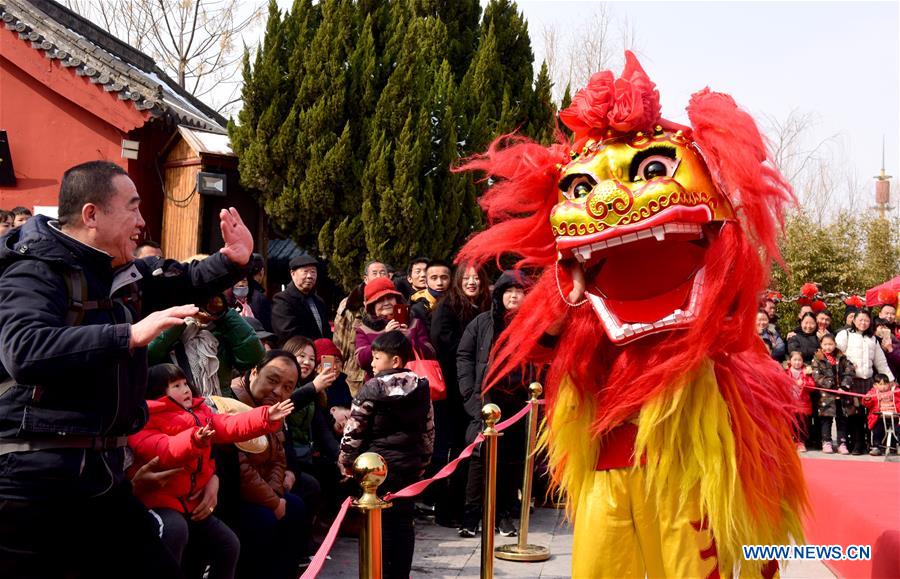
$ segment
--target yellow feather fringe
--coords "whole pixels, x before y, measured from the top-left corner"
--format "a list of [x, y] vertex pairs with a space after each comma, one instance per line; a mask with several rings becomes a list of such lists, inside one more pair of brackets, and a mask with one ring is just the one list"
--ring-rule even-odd
[[592, 400], [584, 399], [566, 376], [560, 384], [558, 396], [552, 409], [552, 416], [546, 417], [542, 426], [538, 442], [538, 449], [547, 452], [553, 484], [549, 490], [559, 492], [561, 498], [566, 501], [566, 514], [570, 520], [574, 518], [576, 506], [587, 476], [594, 471], [597, 460], [598, 441], [590, 436], [595, 410]]
[[[799, 515], [783, 501], [780, 525], [755, 516], [745, 499], [738, 471], [734, 439], [727, 406], [719, 391], [712, 362], [707, 359], [690, 375], [644, 406], [639, 417], [635, 456], [646, 453], [647, 461], [645, 476], [647, 493], [655, 492], [659, 501], [663, 494], [675, 492], [684, 500], [699, 487], [701, 515], [707, 518], [717, 546], [720, 569], [758, 576], [765, 562], [743, 560], [741, 546], [749, 544], [786, 544], [804, 541]], [[595, 468], [599, 444], [597, 438], [590, 435], [594, 414], [594, 402], [581, 397], [567, 378], [560, 386], [559, 396], [550, 418], [550, 428], [543, 428], [540, 443], [547, 451], [554, 480], [567, 501], [567, 515], [572, 518], [587, 479]]]

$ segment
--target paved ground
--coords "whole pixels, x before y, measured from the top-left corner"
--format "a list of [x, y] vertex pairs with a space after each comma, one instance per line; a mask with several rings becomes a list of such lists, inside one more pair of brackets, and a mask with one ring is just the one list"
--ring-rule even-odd
[[[455, 578], [478, 579], [480, 566], [480, 537], [464, 539], [458, 537], [455, 529], [444, 528], [427, 522], [417, 521], [416, 553], [412, 569], [412, 578]], [[563, 579], [571, 576], [572, 529], [563, 521], [563, 510], [541, 508], [534, 512], [528, 543], [549, 546], [552, 559], [539, 563], [516, 563], [494, 559], [494, 576], [499, 577], [525, 577], [537, 579]], [[327, 562], [319, 577], [323, 579], [357, 577], [358, 545], [356, 539], [340, 538], [333, 548], [331, 560]], [[835, 577], [821, 562], [794, 562], [781, 573], [782, 579], [814, 579]], [[495, 542], [497, 546], [516, 540], [495, 535]]]
[[[464, 539], [459, 537], [455, 529], [441, 527], [429, 522], [419, 520], [417, 526], [416, 552], [412, 570], [412, 578], [479, 578], [480, 554], [480, 537]], [[540, 563], [514, 563], [495, 559], [494, 573], [496, 577], [524, 577], [544, 579], [570, 578], [571, 562], [572, 530], [564, 520], [562, 510], [540, 508], [533, 514], [528, 543], [549, 546], [552, 556], [550, 560]], [[357, 577], [358, 545], [356, 539], [342, 537], [336, 542], [330, 558], [319, 577], [324, 579]], [[835, 577], [823, 563], [813, 561], [791, 562], [781, 573], [782, 579], [814, 579]], [[809, 451], [804, 457], [860, 461], [883, 461], [884, 457], [826, 455], [816, 451]], [[495, 544], [499, 546], [516, 540], [496, 535]]]
[[[459, 538], [455, 529], [442, 527], [426, 521], [417, 520], [416, 552], [412, 570], [412, 577], [446, 578], [454, 577], [479, 578], [480, 560], [480, 535], [473, 538]], [[550, 560], [540, 563], [514, 563], [495, 559], [494, 575], [500, 577], [564, 578], [570, 576], [572, 531], [563, 521], [563, 511], [554, 509], [536, 509], [532, 519], [529, 543], [548, 546], [552, 555]], [[331, 556], [319, 577], [324, 579], [357, 577], [358, 545], [356, 539], [340, 538], [333, 548]], [[514, 542], [515, 538], [508, 538], [495, 535], [496, 546]]]

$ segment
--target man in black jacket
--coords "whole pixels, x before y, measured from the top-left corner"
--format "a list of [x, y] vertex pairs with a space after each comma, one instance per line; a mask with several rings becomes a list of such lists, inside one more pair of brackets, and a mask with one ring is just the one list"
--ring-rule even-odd
[[234, 208], [220, 213], [225, 248], [210, 258], [187, 266], [155, 257], [134, 261], [132, 256], [144, 226], [135, 185], [119, 165], [96, 160], [71, 168], [64, 174], [59, 195], [59, 222], [39, 215], [3, 239], [0, 249], [0, 520], [0, 577], [179, 577], [181, 572], [163, 547], [150, 515], [133, 495], [125, 473], [132, 460], [125, 438], [145, 426], [146, 415], [147, 344], [164, 330], [198, 312], [193, 303], [205, 303], [211, 293], [221, 291], [243, 276], [252, 251], [252, 237]]
[[307, 254], [302, 254], [292, 258], [289, 264], [292, 283], [283, 291], [274, 296], [272, 307], [272, 327], [279, 339], [284, 342], [294, 336], [303, 336], [313, 340], [321, 338], [332, 339], [332, 332], [329, 322], [329, 312], [323, 300], [314, 293], [317, 280], [318, 263], [315, 258]]

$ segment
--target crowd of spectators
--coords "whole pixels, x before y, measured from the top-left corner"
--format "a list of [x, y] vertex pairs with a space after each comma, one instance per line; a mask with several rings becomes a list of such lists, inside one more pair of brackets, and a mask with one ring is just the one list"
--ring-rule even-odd
[[896, 304], [882, 304], [875, 315], [870, 308], [846, 305], [843, 319], [835, 321], [830, 310], [824, 309], [815, 312], [811, 306], [801, 306], [794, 328], [784, 336], [780, 333], [776, 302], [767, 298], [757, 314], [756, 325], [757, 332], [774, 360], [785, 365], [785, 370], [795, 382], [802, 436], [796, 444], [801, 452], [813, 449], [828, 453], [881, 456], [885, 451], [886, 429], [896, 429], [897, 417], [891, 415], [891, 408], [896, 408], [900, 398], [895, 379], [900, 371], [900, 327], [897, 323]]
[[[233, 209], [221, 215], [225, 247], [213, 255], [197, 255], [180, 262], [166, 258], [159, 244], [144, 238], [139, 196], [127, 174], [113, 163], [93, 162], [71, 168], [62, 179], [59, 220], [40, 216], [22, 225], [19, 211], [1, 216], [7, 226], [0, 251], [0, 360], [5, 373], [0, 399], [0, 573], [4, 576], [114, 577], [126, 561], [136, 577], [296, 578], [345, 497], [358, 492], [352, 462], [363, 452], [376, 451], [387, 460], [389, 475], [379, 492], [396, 491], [437, 471], [482, 430], [480, 407], [491, 400], [508, 416], [522, 407], [535, 372], [528, 368], [501, 379], [488, 395], [482, 393], [492, 345], [521, 304], [527, 282], [519, 272], [503, 272], [493, 285], [484, 270], [420, 256], [399, 272], [378, 259], [366, 264], [359, 284], [338, 304], [326, 303], [316, 291], [323, 264], [304, 252], [289, 260], [290, 283], [278, 293], [265, 291], [265, 259], [252, 251], [252, 238]], [[482, 474], [480, 454], [417, 500], [399, 499], [383, 516], [385, 577], [409, 577], [417, 518], [429, 517], [469, 538], [480, 532]], [[497, 531], [509, 537], [517, 533], [519, 466], [524, 457], [524, 428], [510, 428], [502, 439]], [[417, 360], [435, 360], [443, 375], [443, 394], [432, 401], [432, 383], [406, 368]], [[110, 557], [87, 556], [100, 549]]]

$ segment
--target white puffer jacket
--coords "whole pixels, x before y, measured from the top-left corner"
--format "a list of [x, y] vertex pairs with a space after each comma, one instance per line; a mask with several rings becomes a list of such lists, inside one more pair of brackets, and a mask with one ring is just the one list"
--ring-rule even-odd
[[889, 368], [883, 352], [874, 337], [864, 335], [855, 331], [849, 331], [845, 329], [838, 332], [835, 341], [838, 348], [852, 361], [856, 368], [856, 378], [871, 378], [876, 371], [885, 374], [893, 382], [894, 377]]

